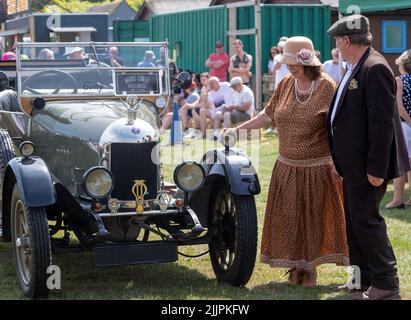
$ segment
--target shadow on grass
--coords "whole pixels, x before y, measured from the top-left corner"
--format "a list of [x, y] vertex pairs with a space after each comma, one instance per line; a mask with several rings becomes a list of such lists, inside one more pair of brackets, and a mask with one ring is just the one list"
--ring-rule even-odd
[[[305, 288], [301, 286], [290, 286], [283, 283], [273, 281], [266, 284], [243, 288], [237, 288], [226, 284], [218, 283], [212, 274], [212, 268], [210, 263], [210, 277], [198, 271], [193, 267], [189, 267], [176, 263], [155, 264], [147, 265], [101, 268], [93, 267], [92, 253], [83, 253], [79, 254], [62, 254], [53, 256], [53, 263], [61, 268], [61, 290], [50, 291], [49, 299], [113, 300], [124, 299], [138, 299], [175, 300], [197, 299], [204, 300], [223, 299], [246, 300], [256, 299], [269, 300], [289, 300], [345, 299], [349, 297], [335, 291], [336, 285], [320, 285], [314, 288]], [[13, 261], [9, 244], [1, 243], [0, 248], [0, 299], [20, 299], [24, 298], [17, 285]]]
[[257, 286], [252, 289], [253, 292], [262, 292], [271, 293], [269, 299], [280, 300], [286, 299], [289, 300], [311, 300], [330, 299], [343, 300], [350, 299], [349, 293], [338, 291], [337, 287], [342, 284], [318, 285], [316, 287], [310, 288], [304, 287], [300, 285], [289, 285], [281, 282], [269, 281], [271, 282], [261, 285]]

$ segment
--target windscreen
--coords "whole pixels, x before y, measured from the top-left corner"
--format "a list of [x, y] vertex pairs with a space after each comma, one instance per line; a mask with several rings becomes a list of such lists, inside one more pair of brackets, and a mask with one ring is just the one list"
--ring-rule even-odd
[[168, 52], [166, 43], [107, 43], [103, 44], [95, 43], [26, 43], [17, 45], [17, 69], [18, 91], [21, 96], [126, 96], [132, 94], [140, 96], [153, 96], [168, 95], [170, 91], [169, 68]]

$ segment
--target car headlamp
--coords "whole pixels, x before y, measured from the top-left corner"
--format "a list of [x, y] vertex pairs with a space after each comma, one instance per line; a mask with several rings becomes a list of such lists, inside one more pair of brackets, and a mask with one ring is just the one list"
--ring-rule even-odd
[[84, 175], [84, 179], [83, 186], [85, 191], [90, 197], [98, 199], [105, 198], [111, 193], [114, 186], [113, 177], [110, 171], [103, 167], [93, 167], [87, 171]]
[[161, 108], [161, 109], [165, 108], [167, 103], [166, 99], [162, 96], [160, 96], [155, 99], [155, 104], [157, 108]]
[[176, 184], [179, 188], [185, 192], [192, 192], [196, 191], [202, 187], [204, 183], [205, 179], [205, 172], [203, 167], [197, 163], [193, 161], [189, 161], [183, 163], [176, 167], [174, 174], [174, 180]]
[[20, 154], [25, 157], [27, 157], [31, 156], [34, 152], [34, 145], [32, 142], [28, 141], [25, 141], [21, 143], [19, 147]]

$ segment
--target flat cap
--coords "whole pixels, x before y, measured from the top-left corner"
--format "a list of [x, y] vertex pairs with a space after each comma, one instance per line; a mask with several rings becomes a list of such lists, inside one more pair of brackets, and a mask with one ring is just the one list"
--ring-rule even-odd
[[342, 36], [347, 35], [362, 34], [370, 32], [370, 28], [369, 19], [363, 15], [355, 14], [356, 15], [351, 15], [343, 18], [334, 23], [327, 31], [328, 35], [333, 36]]

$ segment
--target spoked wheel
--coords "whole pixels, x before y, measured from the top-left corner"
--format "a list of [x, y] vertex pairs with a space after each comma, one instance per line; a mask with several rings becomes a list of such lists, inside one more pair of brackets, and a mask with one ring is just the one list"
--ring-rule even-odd
[[232, 194], [228, 189], [224, 188], [217, 193], [214, 203], [213, 222], [213, 236], [212, 241], [209, 246], [212, 265], [217, 279], [219, 281], [228, 283], [234, 286], [243, 286], [247, 283], [251, 276], [254, 268], [257, 248], [257, 220], [255, 202], [253, 196], [240, 196]]
[[47, 280], [47, 269], [51, 262], [51, 257], [50, 240], [46, 212], [44, 207], [26, 207], [22, 201], [18, 189], [17, 184], [15, 184], [12, 195], [11, 208], [12, 245], [16, 268], [17, 279], [20, 287], [26, 297], [33, 299], [40, 298], [46, 298], [49, 291], [46, 284]]

